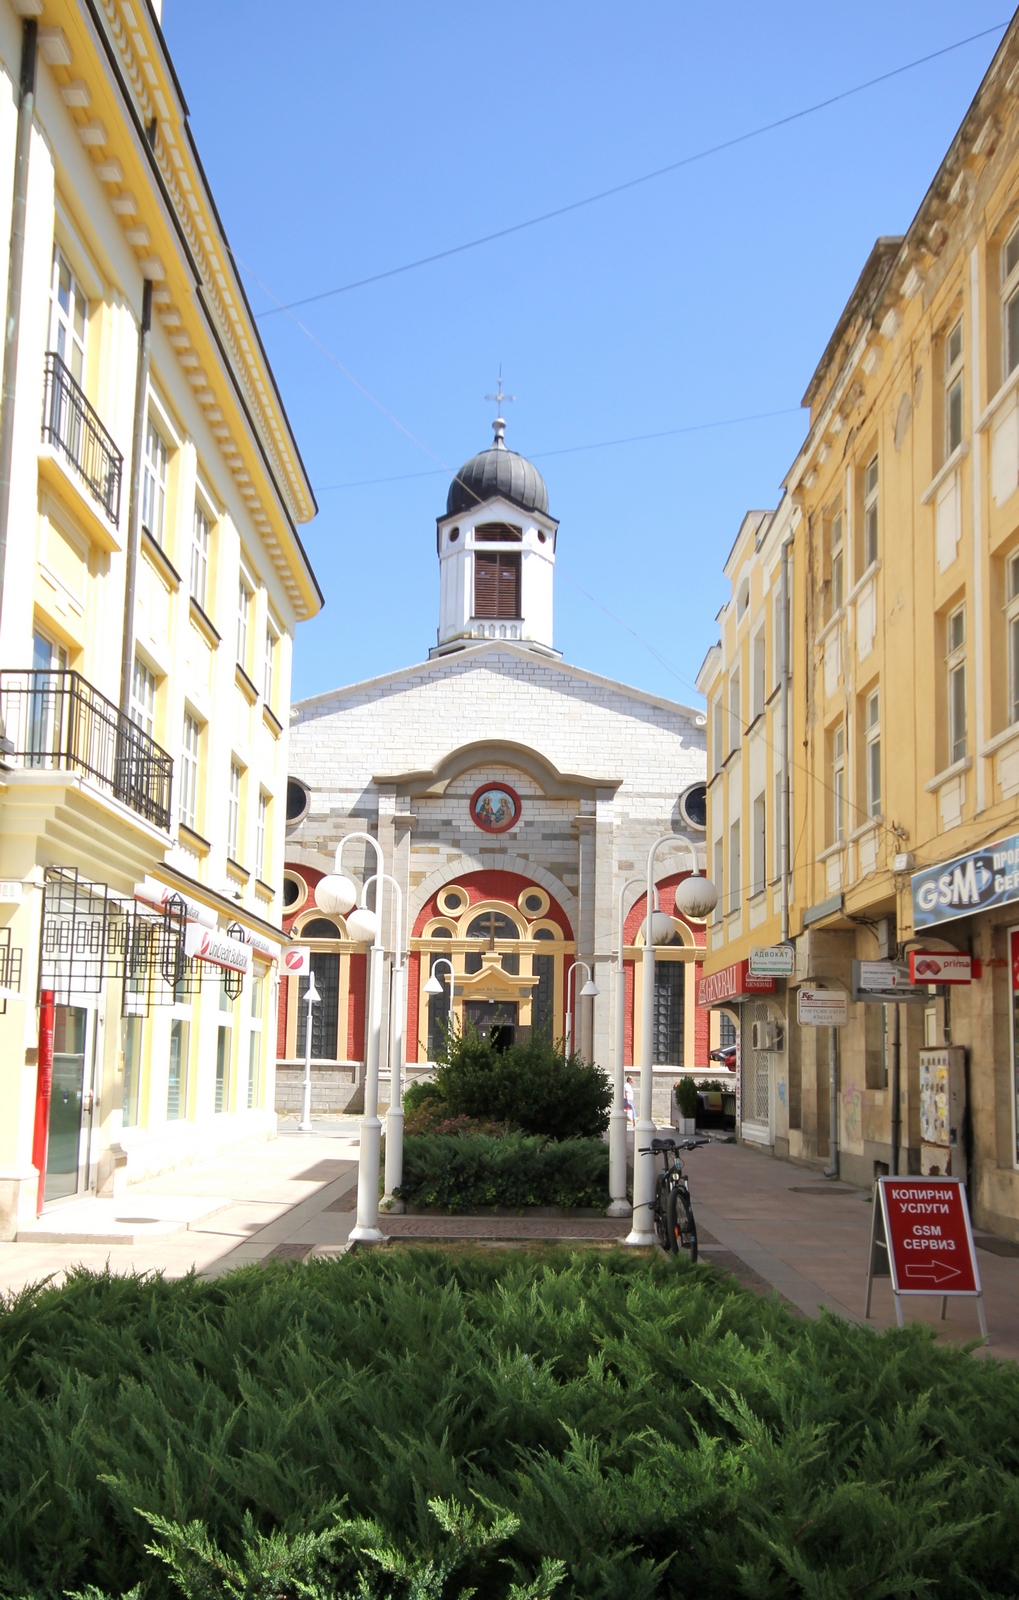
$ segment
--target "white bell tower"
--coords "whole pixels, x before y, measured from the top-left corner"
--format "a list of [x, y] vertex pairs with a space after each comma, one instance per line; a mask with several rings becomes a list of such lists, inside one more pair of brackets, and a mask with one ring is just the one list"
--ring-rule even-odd
[[[440, 615], [436, 646], [429, 653], [432, 657], [458, 651], [475, 642], [513, 642], [546, 657], [560, 658], [553, 645], [553, 587], [557, 521], [548, 515], [547, 487], [534, 465], [504, 446], [505, 421], [500, 414], [493, 423], [494, 443], [466, 463], [457, 474], [448, 492], [446, 514], [437, 520], [437, 550], [440, 567]], [[501, 378], [496, 403], [512, 398], [501, 393]]]

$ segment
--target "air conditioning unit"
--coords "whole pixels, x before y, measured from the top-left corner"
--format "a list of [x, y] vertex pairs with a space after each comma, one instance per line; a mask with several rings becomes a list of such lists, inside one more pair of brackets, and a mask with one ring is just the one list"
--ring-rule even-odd
[[784, 1029], [781, 1024], [773, 1020], [753, 1022], [751, 1026], [751, 1045], [754, 1050], [780, 1052], [784, 1049]]

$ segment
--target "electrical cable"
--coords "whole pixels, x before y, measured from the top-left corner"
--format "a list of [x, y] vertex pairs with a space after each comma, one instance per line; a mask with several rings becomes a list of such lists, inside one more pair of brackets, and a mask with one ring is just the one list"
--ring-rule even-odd
[[520, 222], [396, 267], [326, 290], [277, 305], [257, 314], [259, 319], [338, 296], [455, 256], [540, 225], [648, 183], [806, 118], [867, 90], [918, 68], [1005, 28], [1009, 24], [1001, 23], [987, 28], [809, 106], [679, 159], [666, 165]]

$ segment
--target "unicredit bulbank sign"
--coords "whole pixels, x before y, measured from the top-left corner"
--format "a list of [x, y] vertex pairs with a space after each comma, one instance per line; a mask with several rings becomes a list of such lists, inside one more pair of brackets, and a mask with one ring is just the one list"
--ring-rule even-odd
[[942, 864], [913, 874], [911, 881], [914, 932], [1000, 905], [1019, 900], [1019, 835], [1014, 835]]
[[195, 923], [188, 923], [185, 935], [185, 955], [225, 968], [245, 974], [251, 971], [252, 953], [250, 945]]

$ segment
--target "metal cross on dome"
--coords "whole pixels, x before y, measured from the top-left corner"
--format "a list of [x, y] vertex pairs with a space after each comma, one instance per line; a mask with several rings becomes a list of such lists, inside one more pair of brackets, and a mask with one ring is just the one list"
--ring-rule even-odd
[[501, 420], [501, 414], [504, 401], [514, 402], [516, 397], [503, 392], [502, 387], [502, 364], [500, 363], [498, 376], [497, 391], [493, 394], [486, 394], [485, 399], [496, 403], [499, 409], [496, 421]]

